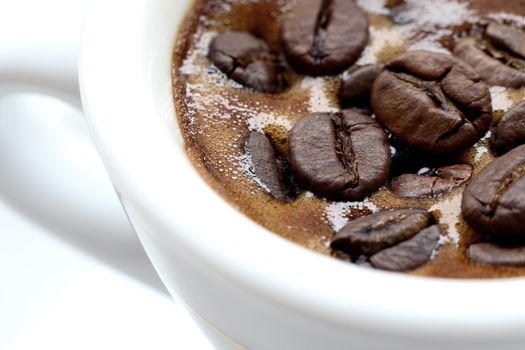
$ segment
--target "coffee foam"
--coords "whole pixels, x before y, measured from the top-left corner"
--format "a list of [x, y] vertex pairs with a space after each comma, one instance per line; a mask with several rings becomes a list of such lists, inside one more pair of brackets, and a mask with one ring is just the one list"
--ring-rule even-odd
[[497, 12], [499, 13], [494, 13], [486, 15], [486, 18], [496, 21], [500, 23], [506, 22], [510, 22], [521, 27], [525, 25], [525, 19], [524, 17], [509, 13], [505, 12]]
[[457, 246], [459, 245], [460, 238], [460, 234], [458, 230], [458, 226], [460, 221], [461, 205], [462, 193], [454, 193], [432, 205], [429, 209], [430, 212], [439, 212], [439, 223], [448, 226], [445, 234], [441, 236], [440, 240], [441, 244], [451, 243]]
[[250, 131], [256, 131], [264, 133], [266, 128], [272, 125], [277, 125], [282, 127], [286, 130], [290, 130], [292, 126], [292, 123], [286, 116], [276, 115], [269, 113], [264, 113], [262, 112], [255, 115], [248, 117], [248, 127]]
[[482, 161], [483, 157], [487, 156], [491, 153], [490, 152], [488, 144], [488, 140], [489, 140], [491, 135], [491, 131], [488, 131], [483, 138], [482, 138], [478, 141], [474, 147], [476, 154], [475, 152], [474, 159], [475, 165], [481, 161]]
[[379, 210], [374, 203], [370, 202], [369, 199], [364, 199], [363, 201], [345, 202], [335, 202], [329, 203], [326, 207], [325, 211], [325, 215], [335, 233], [343, 227], [350, 221], [350, 215], [352, 210], [356, 210], [361, 211], [367, 210], [371, 212], [371, 213], [376, 212]]
[[[188, 47], [174, 73], [175, 81], [181, 74], [184, 84], [175, 85], [185, 91], [181, 95], [174, 91], [176, 101], [183, 100], [183, 111], [178, 113], [182, 125], [188, 125], [183, 131], [188, 145], [197, 145], [187, 151], [195, 156], [193, 161], [210, 184], [235, 206], [260, 224], [297, 243], [325, 254], [329, 253], [327, 246], [333, 233], [355, 217], [391, 207], [419, 207], [439, 212], [440, 220], [447, 228], [440, 240], [442, 249], [433, 253], [434, 262], [416, 273], [446, 276], [487, 276], [492, 272], [468, 265], [456, 256], [462, 248], [460, 236], [465, 232], [460, 215], [461, 194], [456, 193], [434, 199], [410, 200], [397, 198], [385, 187], [363, 202], [330, 202], [306, 191], [293, 203], [281, 204], [266, 194], [267, 188], [254, 173], [250, 157], [243, 152], [243, 140], [248, 130], [275, 134], [275, 129], [289, 131], [296, 120], [308, 113], [339, 110], [336, 93], [338, 78], [292, 76], [290, 91], [276, 95], [256, 94], [228, 78], [207, 60], [209, 42], [221, 31], [230, 26], [242, 30], [242, 25], [232, 25], [228, 18], [238, 16], [238, 11], [263, 2], [252, 0], [200, 0], [207, 3], [216, 3], [217, 18], [227, 18], [226, 25], [212, 16], [195, 17], [199, 23], [190, 33], [191, 37]], [[359, 5], [367, 11], [371, 19], [370, 40], [358, 64], [381, 62], [402, 50], [424, 49], [443, 52], [442, 38], [452, 33], [451, 27], [458, 26], [467, 20], [477, 19], [476, 15], [462, 2], [449, 0], [433, 1], [424, 0], [407, 2], [414, 8], [408, 13], [415, 17], [413, 22], [403, 26], [394, 26], [381, 16], [389, 13], [383, 6], [384, 1], [370, 0], [358, 0]], [[522, 97], [525, 92], [496, 88], [491, 88], [494, 109], [507, 109]], [[471, 150], [472, 154], [465, 159], [478, 169], [491, 160], [487, 135]], [[290, 6], [290, 2], [282, 0], [269, 1], [276, 18]], [[455, 269], [456, 263], [466, 269], [467, 273]], [[499, 14], [497, 20], [509, 18]]]
[[338, 108], [334, 107], [330, 100], [327, 96], [326, 89], [326, 78], [318, 77], [304, 77], [302, 80], [300, 85], [302, 89], [306, 89], [308, 91], [309, 99], [308, 103], [309, 105], [309, 113], [320, 112], [335, 112], [339, 110]]
[[[389, 46], [396, 47], [406, 47], [408, 51], [419, 50], [424, 50], [445, 53], [451, 53], [440, 43], [441, 39], [454, 33], [450, 27], [459, 26], [467, 21], [476, 21], [477, 17], [474, 12], [470, 10], [467, 3], [451, 0], [406, 0], [406, 10], [402, 15], [411, 21], [407, 24], [395, 26], [389, 25], [380, 27], [372, 25], [370, 32], [371, 41], [358, 62], [360, 64], [377, 63], [380, 52]], [[384, 6], [385, 0], [362, 0], [357, 2], [366, 12], [377, 15], [387, 15], [388, 11]], [[420, 33], [426, 33], [422, 37]]]
[[404, 35], [404, 30], [396, 27], [385, 28], [379, 27], [370, 27], [369, 32], [370, 40], [356, 64], [360, 65], [371, 64], [375, 64], [379, 62], [379, 54], [387, 47], [404, 47], [406, 44], [406, 38]]
[[357, 0], [357, 3], [361, 9], [362, 9], [368, 13], [380, 15], [388, 15], [388, 9], [384, 6], [386, 2], [385, 0]]
[[490, 87], [490, 91], [492, 102], [492, 107], [494, 111], [506, 111], [512, 107], [513, 103], [512, 99], [509, 96], [509, 89], [505, 87], [495, 86]]

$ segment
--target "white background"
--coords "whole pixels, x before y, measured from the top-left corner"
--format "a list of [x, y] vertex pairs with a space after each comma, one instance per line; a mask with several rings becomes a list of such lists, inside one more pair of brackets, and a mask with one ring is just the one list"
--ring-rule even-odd
[[[65, 349], [212, 349], [209, 344], [182, 307], [169, 297], [126, 221], [109, 181], [90, 141], [81, 113], [55, 100], [43, 96], [2, 94], [0, 98], [0, 350]], [[0, 0], [0, 49], [6, 45], [77, 45], [86, 0]], [[0, 91], [5, 91], [6, 81], [0, 81]], [[36, 55], [33, 63], [40, 64]]]
[[[108, 265], [111, 260], [101, 256], [94, 260], [77, 241], [76, 236], [83, 233], [81, 227], [77, 230], [68, 224], [68, 231], [60, 232], [60, 220], [54, 220], [52, 229], [43, 221], [29, 221], [28, 217], [35, 215], [23, 207], [13, 208], [19, 204], [9, 189], [18, 186], [16, 176], [4, 176], [18, 170], [31, 172], [31, 176], [39, 177], [39, 169], [29, 163], [35, 157], [51, 165], [59, 176], [56, 183], [51, 182], [47, 189], [52, 191], [61, 182], [68, 181], [72, 187], [85, 188], [92, 179], [88, 175], [81, 177], [71, 170], [67, 154], [75, 153], [75, 143], [69, 149], [59, 149], [72, 136], [57, 121], [70, 119], [80, 126], [84, 123], [80, 114], [56, 101], [41, 97], [26, 95], [0, 97], [0, 349], [12, 350], [51, 349], [210, 349], [210, 346], [184, 310], [169, 297], [143, 254], [135, 249], [119, 255], [135, 262], [129, 265], [137, 269], [137, 278], [133, 277], [134, 271], [130, 268], [125, 274]], [[104, 177], [102, 167], [93, 156], [94, 150], [88, 145], [79, 142], [79, 154], [91, 154], [83, 158], [92, 172]], [[44, 212], [51, 212], [61, 207], [50, 201], [45, 208], [46, 198], [34, 198], [34, 209], [41, 205]], [[138, 243], [130, 230], [130, 246]], [[84, 128], [83, 140], [88, 136]], [[31, 145], [40, 145], [31, 151]]]

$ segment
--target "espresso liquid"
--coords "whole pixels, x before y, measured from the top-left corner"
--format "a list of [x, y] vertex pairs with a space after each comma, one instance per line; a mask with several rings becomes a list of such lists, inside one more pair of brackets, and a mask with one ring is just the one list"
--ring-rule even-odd
[[[446, 195], [432, 199], [406, 199], [398, 197], [385, 186], [362, 202], [331, 202], [304, 191], [292, 203], [280, 203], [267, 193], [252, 171], [249, 157], [244, 154], [244, 141], [249, 131], [264, 131], [283, 154], [287, 154], [287, 135], [294, 122], [309, 113], [338, 111], [340, 107], [337, 96], [339, 76], [315, 78], [299, 75], [287, 68], [287, 79], [291, 86], [285, 93], [266, 94], [247, 89], [229, 79], [208, 61], [206, 57], [209, 43], [217, 33], [228, 30], [248, 31], [262, 38], [277, 52], [282, 52], [279, 41], [279, 19], [290, 7], [293, 1], [279, 0], [200, 0], [195, 3], [182, 26], [175, 48], [173, 62], [173, 93], [178, 118], [185, 141], [188, 156], [205, 180], [232, 205], [262, 226], [298, 244], [323, 254], [330, 254], [329, 243], [332, 235], [350, 220], [382, 209], [411, 207], [428, 209], [438, 218], [444, 232], [440, 239], [440, 246], [429, 263], [409, 273], [418, 275], [461, 278], [517, 276], [525, 274], [525, 268], [494, 267], [471, 263], [465, 255], [466, 246], [483, 239], [470, 229], [461, 217], [460, 203], [463, 186]], [[467, 2], [447, 0], [436, 1], [424, 0], [417, 1], [412, 21], [404, 25], [397, 25], [388, 17], [382, 1], [364, 0], [357, 2], [368, 14], [370, 25], [370, 41], [357, 64], [385, 62], [403, 51], [417, 49], [447, 52], [447, 45], [456, 33], [468, 23], [474, 23], [486, 17], [501, 21], [510, 20], [525, 24], [525, 1], [484, 0]], [[449, 164], [471, 164], [475, 174], [494, 158], [488, 149], [488, 134], [472, 148], [447, 160]], [[497, 116], [525, 97], [523, 89], [517, 90], [493, 87], [491, 91], [494, 109]]]

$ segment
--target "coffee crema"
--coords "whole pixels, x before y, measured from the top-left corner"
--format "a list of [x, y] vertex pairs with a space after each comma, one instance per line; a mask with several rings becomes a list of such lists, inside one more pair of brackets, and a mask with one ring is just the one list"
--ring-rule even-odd
[[[173, 95], [178, 118], [189, 158], [206, 181], [232, 205], [257, 223], [285, 238], [312, 250], [361, 265], [425, 276], [461, 278], [487, 278], [525, 275], [525, 243], [491, 242], [485, 233], [475, 231], [462, 217], [462, 195], [469, 182], [499, 155], [490, 146], [498, 141], [498, 150], [508, 148], [501, 136], [514, 130], [507, 120], [519, 120], [510, 109], [525, 99], [525, 89], [509, 83], [507, 87], [487, 85], [489, 105], [474, 105], [485, 96], [455, 96], [457, 84], [448, 82], [445, 75], [422, 80], [412, 68], [399, 70], [399, 64], [410, 64], [412, 52], [428, 51], [433, 58], [447, 55], [444, 73], [477, 84], [476, 67], [454, 71], [458, 59], [451, 55], [458, 42], [479, 40], [488, 22], [523, 30], [525, 25], [525, 1], [480, 0], [476, 1], [444, 0], [391, 1], [357, 0], [358, 12], [341, 9], [338, 14], [347, 14], [353, 25], [329, 13], [346, 1], [308, 1], [323, 4], [314, 22], [304, 23], [304, 28], [313, 28], [313, 38], [295, 31], [290, 20], [305, 17], [294, 13], [298, 0], [197, 0], [188, 14], [180, 30], [173, 57]], [[329, 131], [329, 125], [340, 122], [359, 125], [361, 118], [368, 118], [374, 130], [334, 137], [333, 145], [355, 142], [356, 155], [350, 151], [352, 157], [364, 157], [365, 149], [357, 145], [371, 133], [380, 139], [383, 132], [370, 116], [375, 108], [381, 109], [378, 120], [385, 129], [386, 154], [390, 151], [391, 162], [386, 158], [371, 165], [379, 169], [391, 168], [388, 173], [375, 175], [379, 185], [366, 183], [361, 201], [339, 191], [318, 185], [323, 179], [317, 172], [307, 173], [316, 166], [309, 161], [303, 147], [290, 147], [290, 133], [296, 122], [307, 116]], [[397, 84], [410, 84], [418, 90], [407, 98], [421, 99], [427, 96], [444, 111], [463, 121], [466, 129], [451, 127], [447, 137], [464, 131], [468, 135], [440, 145], [438, 135], [429, 144], [413, 139], [409, 129], [396, 128], [397, 119], [386, 103], [397, 96], [382, 95], [370, 106], [370, 90], [378, 75], [386, 85], [388, 77]], [[346, 191], [359, 183], [359, 164], [347, 154], [343, 163], [345, 171], [342, 188]], [[330, 54], [328, 38], [331, 34], [339, 43], [338, 31], [353, 30], [357, 35], [351, 43], [345, 43], [341, 55]], [[521, 68], [520, 52], [510, 43], [503, 43], [505, 56], [503, 71]], [[376, 241], [363, 234], [365, 225], [375, 218], [386, 220], [386, 226], [378, 229], [389, 241]], [[493, 123], [506, 113], [505, 122], [497, 131], [498, 140], [490, 142], [487, 113], [492, 115]], [[438, 118], [428, 124], [428, 134], [436, 133], [443, 122]], [[308, 125], [300, 131], [305, 135], [301, 140], [319, 136]], [[299, 58], [294, 53], [304, 51], [300, 41], [303, 36], [311, 50]], [[489, 47], [482, 53], [495, 60], [500, 51]], [[239, 57], [255, 50], [238, 70]], [[237, 51], [225, 56], [223, 50], [231, 50], [231, 42]], [[392, 64], [404, 54], [406, 63]], [[318, 156], [330, 158], [331, 150]], [[437, 143], [439, 155], [431, 155]], [[512, 141], [521, 142], [523, 132]], [[373, 151], [384, 147], [381, 140]], [[341, 112], [348, 107], [356, 107], [350, 112]], [[245, 34], [220, 36], [228, 32]], [[464, 101], [475, 107], [463, 108]], [[368, 21], [368, 36], [363, 30]], [[459, 52], [458, 56], [475, 54]]]

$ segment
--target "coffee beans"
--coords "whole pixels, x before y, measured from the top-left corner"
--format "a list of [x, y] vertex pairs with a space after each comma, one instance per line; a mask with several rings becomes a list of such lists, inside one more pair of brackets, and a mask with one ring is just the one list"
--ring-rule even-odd
[[464, 191], [461, 209], [464, 218], [470, 226], [479, 232], [489, 235], [492, 240], [508, 240], [525, 239], [524, 225], [525, 221], [525, 145], [522, 145], [493, 161], [474, 177]]
[[297, 2], [283, 20], [281, 33], [283, 49], [289, 63], [298, 72], [314, 76], [338, 74], [347, 68], [358, 59], [368, 40], [368, 22], [366, 14], [357, 6], [353, 0], [302, 0]]
[[408, 145], [418, 150], [440, 154], [455, 153], [472, 145], [488, 130], [492, 111], [490, 94], [487, 86], [473, 70], [457, 60], [447, 55], [423, 51], [412, 51], [401, 55], [389, 62], [373, 84], [371, 102], [377, 119], [399, 139]]
[[342, 106], [347, 107], [355, 106], [360, 107], [368, 107], [370, 104], [370, 94], [372, 85], [384, 66], [379, 64], [377, 65], [365, 65], [352, 70], [348, 75], [343, 78], [339, 91], [339, 99]]
[[486, 82], [492, 85], [505, 86], [515, 88], [525, 86], [525, 33], [510, 26], [495, 23], [491, 23], [486, 28], [477, 32], [471, 37], [461, 39], [456, 45], [454, 49], [453, 54], [472, 66]]
[[453, 165], [430, 170], [422, 174], [404, 174], [392, 180], [391, 187], [392, 191], [401, 197], [410, 198], [433, 197], [446, 193], [466, 182], [470, 179], [472, 172], [472, 167], [469, 165]]
[[509, 246], [503, 246], [485, 242], [483, 243], [477, 243], [470, 245], [467, 251], [467, 255], [471, 261], [483, 264], [517, 267], [525, 266], [525, 246], [519, 246], [515, 247]]
[[496, 126], [492, 131], [490, 142], [492, 147], [499, 152], [504, 152], [525, 142], [525, 101], [521, 102], [503, 115]]
[[209, 48], [208, 59], [230, 78], [243, 85], [254, 89], [263, 92], [273, 93], [282, 90], [286, 84], [282, 74], [282, 68], [279, 63], [277, 56], [264, 41], [256, 37], [249, 33], [243, 32], [230, 31], [222, 33], [213, 39]]
[[[525, 275], [525, 232], [508, 236], [508, 225], [524, 227], [521, 168], [509, 169], [507, 179], [489, 175], [479, 187], [480, 196], [492, 194], [488, 204], [473, 200], [477, 218], [464, 220], [461, 203], [466, 186], [492, 161], [525, 143], [525, 68], [525, 37], [525, 0], [436, 0], [199, 0], [183, 23], [174, 48], [171, 74], [175, 112], [188, 157], [206, 181], [242, 213], [275, 233], [306, 248], [341, 260], [336, 265], [351, 264], [341, 279], [353, 279], [355, 274], [379, 274], [365, 268], [389, 271], [410, 271], [410, 275], [452, 278], [486, 278]], [[378, 228], [341, 235], [366, 216], [379, 212], [393, 213], [399, 208], [418, 208], [428, 220], [409, 230], [384, 229], [385, 237], [377, 235]], [[473, 41], [478, 52], [461, 58], [452, 54], [464, 39]], [[341, 30], [368, 21], [360, 30]], [[348, 120], [346, 113], [357, 113], [361, 117]], [[369, 39], [363, 52], [360, 47], [367, 35]], [[385, 296], [396, 299], [387, 289]], [[412, 52], [427, 49], [434, 52]]]
[[335, 256], [344, 256], [346, 261], [352, 259], [354, 263], [391, 271], [409, 271], [417, 268], [429, 261], [438, 244], [442, 232], [438, 225], [428, 226], [431, 220], [429, 213], [421, 209], [395, 209], [380, 212], [359, 218], [350, 222], [335, 234], [331, 242], [331, 247], [335, 252]]
[[280, 201], [288, 201], [294, 198], [295, 194], [295, 189], [293, 185], [286, 160], [277, 155], [270, 141], [264, 134], [257, 132], [251, 132], [246, 139], [245, 150], [250, 157], [254, 173], [260, 181], [262, 186], [274, 197]]
[[390, 167], [390, 151], [386, 135], [380, 126], [371, 118], [352, 110], [344, 110], [338, 113], [316, 113], [308, 115], [297, 121], [290, 132], [289, 143], [291, 166], [298, 180], [305, 188], [322, 197], [337, 200], [360, 200], [383, 185], [388, 176]]
[[485, 35], [489, 42], [497, 48], [505, 51], [517, 56], [521, 58], [525, 58], [525, 33], [521, 30], [519, 30], [510, 26], [496, 23], [490, 23], [487, 27]]
[[396, 271], [407, 271], [415, 269], [423, 265], [429, 261], [433, 253], [438, 245], [439, 239], [442, 233], [439, 225], [433, 225], [422, 230], [413, 237], [399, 244], [381, 251], [370, 257], [369, 261], [373, 267], [385, 270]]
[[[379, 125], [371, 118], [352, 110], [345, 110], [338, 113], [317, 113], [305, 116], [294, 125], [289, 136], [290, 165], [296, 178], [303, 187], [320, 196], [336, 200], [360, 200], [383, 185], [389, 175], [390, 163], [390, 151], [386, 135]], [[286, 201], [293, 197], [292, 193], [294, 188], [288, 163], [282, 156], [278, 156], [267, 137], [260, 132], [251, 132], [247, 138], [245, 149], [250, 156], [255, 174], [270, 194], [280, 201]]]
[[363, 254], [369, 256], [411, 238], [428, 226], [430, 216], [427, 211], [419, 209], [397, 209], [379, 212], [359, 218], [350, 222], [335, 234], [331, 242], [331, 249], [340, 250], [352, 256], [354, 259]]
[[[263, 195], [264, 200], [282, 202], [272, 208], [284, 206], [297, 197], [298, 188], [311, 191], [317, 196], [336, 201], [359, 201], [370, 195], [369, 201], [381, 208], [397, 207], [409, 204], [427, 208], [439, 201], [420, 198], [434, 198], [460, 188], [471, 179], [473, 168], [466, 164], [441, 166], [458, 162], [471, 162], [477, 166], [485, 162], [471, 161], [472, 151], [461, 153], [485, 135], [492, 119], [492, 103], [487, 83], [513, 87], [525, 87], [525, 32], [510, 25], [465, 23], [458, 31], [469, 31], [469, 37], [459, 39], [453, 56], [423, 51], [410, 51], [396, 57], [387, 63], [352, 67], [361, 54], [368, 40], [368, 19], [353, 0], [302, 0], [291, 3], [280, 15], [266, 19], [276, 25], [269, 32], [261, 25], [257, 32], [274, 41], [279, 30], [281, 42], [276, 43], [292, 68], [299, 73], [315, 76], [343, 73], [338, 95], [342, 111], [307, 114], [297, 121], [288, 135], [280, 134], [277, 148], [263, 132], [249, 132], [242, 145], [244, 149], [243, 165], [249, 164], [254, 179], [270, 196]], [[525, 266], [525, 230], [525, 146], [518, 147], [525, 142], [525, 101], [505, 113], [493, 129], [490, 141], [491, 148], [499, 154], [512, 150], [488, 166], [465, 188], [461, 211], [466, 221], [478, 233], [461, 239], [486, 239], [487, 243], [474, 243], [466, 251], [472, 263], [508, 266]], [[357, 265], [392, 271], [411, 271], [427, 263], [438, 248], [440, 236], [446, 234], [425, 209], [385, 209], [378, 213], [362, 216], [371, 212], [358, 209], [348, 211], [344, 202], [345, 213], [351, 221], [332, 237], [331, 255]], [[266, 93], [285, 92], [285, 64], [265, 41], [248, 32], [226, 31], [215, 37], [209, 46], [208, 59], [230, 78], [251, 89]], [[297, 112], [307, 110], [307, 98], [300, 78], [290, 73], [290, 94], [270, 96], [228, 89], [230, 100], [246, 105], [246, 115], [273, 112], [295, 121]], [[405, 24], [416, 20], [421, 13], [414, 1], [390, 0], [385, 3], [385, 15], [396, 24]], [[305, 196], [291, 206], [308, 203], [328, 215], [334, 203]], [[333, 104], [336, 79], [326, 79], [322, 91], [328, 101]], [[287, 103], [290, 96], [290, 108], [282, 109], [276, 103]], [[255, 96], [257, 105], [252, 107], [248, 101]], [[324, 236], [330, 227], [319, 225]], [[378, 190], [387, 184], [392, 192]], [[450, 45], [457, 35], [445, 38]], [[239, 116], [240, 127], [247, 121]], [[443, 211], [444, 223], [450, 213]], [[395, 153], [393, 165], [390, 152]]]

